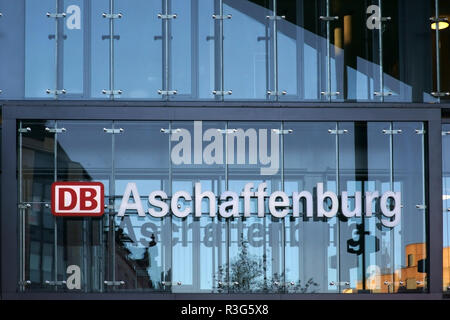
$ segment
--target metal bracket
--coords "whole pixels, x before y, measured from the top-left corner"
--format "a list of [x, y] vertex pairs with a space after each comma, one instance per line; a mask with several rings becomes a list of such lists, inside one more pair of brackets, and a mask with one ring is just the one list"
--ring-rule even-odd
[[339, 17], [337, 16], [320, 16], [319, 19], [323, 21], [334, 21], [339, 19]]
[[381, 17], [379, 18], [381, 22], [390, 22], [391, 21], [391, 17]]
[[402, 130], [400, 129], [396, 129], [392, 130], [388, 129], [384, 129], [381, 131], [385, 134], [401, 134], [402, 132]]
[[238, 129], [217, 129], [218, 132], [224, 134], [232, 134], [238, 131], [236, 130]]
[[31, 128], [29, 127], [25, 127], [27, 128], [22, 128], [18, 129], [18, 132], [21, 133], [26, 133], [31, 132]]
[[286, 18], [286, 16], [285, 15], [279, 16], [268, 16], [270, 15], [266, 16], [266, 19], [273, 20], [281, 20]]
[[3, 15], [0, 11], [0, 17], [4, 16]]
[[446, 17], [430, 17], [429, 20], [433, 22], [448, 22], [448, 18]]
[[48, 94], [60, 95], [61, 94], [65, 94], [68, 92], [64, 89], [60, 90], [55, 90], [47, 89], [46, 92]]
[[287, 93], [288, 92], [284, 90], [280, 92], [278, 91], [274, 91], [268, 90], [267, 93], [269, 96], [275, 96], [286, 95]]
[[112, 204], [104, 204], [104, 208], [107, 209], [115, 210], [114, 209], [114, 205]]
[[387, 92], [382, 92], [376, 91], [375, 93], [374, 91], [374, 96], [392, 96], [393, 94], [393, 93], [389, 91]]
[[428, 207], [425, 205], [421, 204], [417, 204], [415, 207], [418, 209], [425, 209]]
[[124, 129], [123, 128], [115, 129], [111, 129], [103, 128], [103, 130], [105, 133], [116, 134], [123, 133], [124, 131]]
[[124, 92], [121, 90], [102, 90], [102, 94], [113, 95], [120, 95]]
[[327, 131], [331, 134], [344, 134], [348, 133], [348, 130], [346, 129], [338, 130], [334, 129], [330, 129]]
[[0, 93], [1, 95], [3, 91], [0, 89]]
[[212, 94], [220, 96], [221, 95], [230, 95], [232, 94], [232, 90], [224, 91], [220, 91], [214, 90], [213, 89]]
[[125, 283], [125, 281], [104, 281], [104, 284], [108, 286], [115, 286], [124, 285]]
[[340, 95], [340, 92], [326, 92], [322, 91], [321, 94], [321, 95], [328, 96], [335, 96]]
[[450, 92], [431, 92], [431, 95], [435, 97], [445, 97], [450, 96]]
[[66, 17], [66, 13], [51, 13], [47, 12], [46, 15], [49, 18], [64, 18]]
[[177, 94], [177, 90], [158, 90], [158, 92], [157, 90], [158, 94], [163, 95], [175, 95]]
[[291, 129], [284, 130], [276, 129], [272, 129], [273, 132], [277, 134], [289, 134], [293, 133], [293, 130]]
[[29, 280], [25, 280], [23, 281], [19, 281], [18, 284], [23, 286], [30, 285], [31, 285], [32, 282]]
[[442, 134], [442, 136], [450, 135], [450, 131], [443, 131]]
[[164, 133], [169, 134], [177, 133], [181, 131], [182, 130], [178, 128], [176, 129], [169, 130], [169, 129], [162, 128], [161, 127], [160, 132]]
[[232, 17], [232, 15], [231, 14], [225, 15], [218, 15], [214, 14], [213, 13], [212, 18], [218, 20], [231, 19]]
[[119, 19], [123, 17], [123, 14], [122, 13], [114, 14], [102, 13], [102, 16], [103, 18], [116, 19], [118, 18]]
[[415, 129], [415, 133], [418, 134], [425, 134], [426, 132], [426, 130], [422, 129]]
[[51, 281], [47, 280], [46, 279], [45, 284], [52, 286], [58, 286], [65, 285], [66, 283], [66, 281]]
[[177, 14], [159, 14], [156, 16], [160, 19], [175, 19], [177, 18]]
[[46, 127], [45, 130], [46, 131], [50, 133], [65, 133], [66, 131], [66, 129], [64, 128], [50, 128]]
[[31, 208], [31, 204], [29, 203], [20, 203], [19, 205], [18, 203], [18, 208], [21, 209], [27, 209]]

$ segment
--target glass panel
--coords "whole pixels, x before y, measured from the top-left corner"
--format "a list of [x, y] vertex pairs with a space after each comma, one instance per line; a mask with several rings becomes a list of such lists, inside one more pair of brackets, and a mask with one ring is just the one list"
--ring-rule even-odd
[[212, 17], [216, 1], [208, 0], [187, 1], [183, 0], [171, 0], [171, 10], [173, 14], [177, 14], [176, 20], [171, 20], [170, 63], [169, 71], [170, 89], [177, 90], [177, 94], [169, 96], [172, 100], [210, 99], [214, 98], [213, 94], [215, 77], [215, 63], [221, 64], [216, 55], [217, 38], [215, 32], [215, 21]]
[[[196, 191], [203, 193], [207, 191], [213, 192], [216, 196], [221, 194], [225, 188], [225, 168], [224, 133], [218, 130], [225, 130], [225, 124], [221, 122], [206, 122], [196, 121], [192, 122], [172, 122], [171, 155], [172, 175], [171, 194], [172, 198], [177, 191], [185, 191], [192, 197], [191, 202], [181, 197], [176, 205], [179, 212], [190, 208], [191, 212], [187, 217], [183, 218], [172, 215], [172, 292], [228, 292], [225, 283], [227, 270], [227, 244], [226, 240], [227, 232], [225, 219], [221, 218], [217, 212], [215, 217], [210, 217], [210, 200], [206, 198], [201, 201], [202, 217], [194, 217], [195, 207], [195, 202], [200, 200], [195, 197], [195, 183], [200, 183], [202, 189]], [[217, 208], [218, 199], [216, 197], [212, 205]], [[174, 210], [172, 206], [172, 214]]]
[[[314, 292], [323, 293], [332, 292], [336, 293], [338, 289], [337, 240], [337, 218], [319, 218], [316, 213], [313, 217], [307, 217], [305, 203], [300, 201], [299, 211], [302, 218], [291, 219], [286, 227], [286, 258], [286, 280], [290, 285], [288, 292], [309, 293]], [[316, 192], [318, 183], [323, 183], [324, 191], [336, 192], [336, 135], [331, 134], [328, 130], [336, 130], [336, 122], [308, 122], [301, 123], [287, 122], [284, 128], [293, 130], [291, 134], [285, 135], [284, 144], [284, 156], [285, 190], [290, 196], [294, 192], [309, 191], [313, 196]], [[324, 203], [324, 210], [329, 211], [331, 203], [328, 199]]]
[[91, 71], [90, 74], [90, 96], [93, 98], [98, 98], [105, 99], [110, 97], [102, 93], [102, 90], [109, 90], [110, 86], [110, 82], [109, 61], [110, 57], [109, 52], [110, 45], [109, 38], [110, 40], [109, 20], [102, 17], [102, 13], [109, 13], [109, 0], [97, 0], [89, 2], [90, 6], [91, 17], [90, 64]]
[[330, 0], [330, 16], [339, 18], [331, 22], [330, 33], [331, 40], [334, 45], [332, 51], [339, 59], [343, 73], [338, 80], [344, 82], [339, 86], [341, 90], [340, 98], [350, 101], [381, 101], [380, 97], [374, 93], [380, 91], [380, 52], [379, 40], [380, 32], [378, 28], [379, 25], [374, 25], [374, 17], [379, 17], [373, 15], [372, 10], [377, 10], [378, 6], [378, 0], [360, 1], [354, 1], [350, 4], [342, 0]]
[[[442, 149], [443, 173], [443, 291], [450, 292], [450, 210], [449, 212], [450, 204], [450, 135], [443, 135], [442, 139], [443, 151]], [[450, 132], [450, 124], [446, 124], [441, 127], [444, 132]]]
[[85, 1], [81, 0], [65, 0], [62, 10], [67, 14], [65, 19], [61, 20], [60, 39], [60, 44], [62, 48], [63, 61], [59, 71], [62, 76], [62, 82], [61, 89], [67, 90], [67, 94], [58, 96], [62, 98], [74, 99], [74, 95], [79, 98], [84, 94], [84, 73], [86, 69], [84, 60], [85, 56], [84, 39], [85, 31], [88, 25], [84, 20], [85, 16], [84, 14], [86, 9], [84, 6]]
[[[367, 217], [367, 211], [362, 222], [366, 236], [363, 237], [365, 246], [364, 254], [360, 257], [363, 271], [361, 278], [364, 280], [359, 282], [356, 289], [374, 293], [389, 293], [394, 292], [394, 233], [395, 229], [385, 227], [380, 222], [381, 215], [378, 203], [373, 201], [371, 205], [374, 217]], [[391, 184], [391, 135], [383, 133], [383, 130], [391, 130], [391, 123], [367, 123], [367, 128], [360, 128], [361, 133], [366, 132], [365, 144], [367, 145], [367, 182], [366, 180], [363, 187], [364, 192], [373, 192], [377, 191], [381, 194], [393, 188]]]
[[25, 290], [36, 291], [53, 291], [55, 288], [46, 284], [46, 281], [52, 281], [55, 277], [55, 250], [54, 241], [55, 237], [54, 226], [54, 219], [48, 207], [43, 204], [35, 203], [28, 209], [22, 209], [20, 210], [24, 217], [23, 224], [23, 255], [22, 259], [24, 276], [24, 280], [32, 282], [25, 286]]
[[[440, 62], [439, 60], [440, 92], [446, 94], [441, 98], [443, 102], [448, 102], [450, 99], [450, 79], [450, 29], [449, 25], [450, 21], [450, 2], [443, 0], [439, 1], [439, 18], [447, 18], [447, 21], [442, 21], [440, 27], [438, 27], [439, 33], [439, 46]], [[434, 60], [436, 60], [436, 28], [432, 32], [433, 50], [434, 54], [433, 56]], [[433, 9], [433, 14], [430, 16], [435, 16], [435, 12]], [[436, 73], [434, 78], [434, 79], [438, 79]], [[437, 88], [436, 82], [433, 88]], [[434, 61], [434, 66], [436, 66], [436, 61]]]
[[[396, 122], [393, 126], [394, 130], [401, 130], [401, 134], [394, 135], [393, 140], [394, 147], [393, 152], [394, 186], [395, 192], [401, 192], [402, 197], [401, 222], [390, 232], [395, 232], [394, 241], [395, 281], [395, 292], [421, 292], [427, 290], [427, 275], [423, 267], [427, 258], [426, 247], [426, 216], [427, 212], [425, 208], [424, 171], [424, 134], [416, 133], [424, 129], [422, 123], [408, 123]], [[408, 264], [408, 256], [412, 260], [412, 264]]]
[[114, 85], [116, 90], [123, 90], [122, 95], [116, 95], [115, 98], [134, 99], [159, 99], [162, 97], [158, 94], [158, 90], [162, 89], [162, 36], [161, 19], [158, 19], [158, 14], [162, 12], [161, 1], [156, 1], [136, 0], [132, 1], [124, 0], [115, 0], [115, 13], [122, 13], [123, 17], [114, 21], [115, 52], [114, 63]]
[[[111, 171], [112, 167], [111, 161], [112, 151], [112, 135], [104, 132], [104, 128], [111, 128], [112, 122], [64, 121], [57, 121], [58, 128], [66, 128], [65, 133], [57, 133], [57, 173], [58, 181], [97, 181], [103, 183], [105, 194], [105, 204], [108, 204]], [[57, 244], [58, 249], [56, 257], [58, 264], [57, 269], [58, 281], [66, 280], [73, 272], [73, 268], [78, 268], [81, 275], [81, 281], [80, 286], [69, 290], [80, 290], [84, 292], [103, 291], [104, 271], [107, 261], [104, 251], [106, 236], [104, 229], [104, 218], [64, 218], [56, 218], [58, 231]], [[66, 286], [62, 286], [61, 290], [68, 290]]]
[[[228, 190], [241, 195], [248, 183], [252, 184], [250, 192], [257, 192], [260, 187], [259, 202], [257, 195], [248, 198], [240, 196], [239, 217], [230, 219], [229, 226], [230, 230], [229, 259], [229, 278], [230, 292], [280, 292], [284, 290], [284, 272], [283, 268], [284, 260], [284, 218], [275, 218], [269, 211], [269, 202], [268, 195], [276, 191], [282, 191], [281, 178], [281, 146], [280, 123], [270, 122], [229, 122], [228, 127], [231, 132], [227, 134], [228, 184]], [[263, 197], [263, 189], [264, 183], [267, 195]]]
[[232, 95], [225, 95], [225, 99], [238, 99], [242, 100], [251, 99], [266, 99], [267, 95], [267, 90], [270, 90], [268, 82], [273, 76], [271, 69], [269, 67], [269, 56], [272, 60], [272, 54], [269, 54], [272, 46], [269, 36], [269, 20], [265, 17], [273, 15], [271, 8], [272, 1], [267, 0], [255, 2], [256, 1], [229, 0], [225, 0], [223, 4], [223, 11], [225, 15], [232, 15], [232, 19], [227, 19], [223, 22], [224, 26], [224, 91], [232, 90]]
[[21, 201], [26, 202], [50, 202], [51, 196], [50, 191], [50, 187], [54, 180], [54, 172], [55, 168], [54, 159], [55, 155], [54, 151], [55, 147], [55, 143], [54, 134], [46, 131], [46, 128], [54, 128], [55, 124], [54, 121], [42, 121], [40, 122], [22, 122], [22, 129], [27, 130], [22, 135], [22, 147], [21, 151], [22, 155], [21, 161], [22, 165], [22, 188]]
[[311, 101], [325, 99], [325, 96], [321, 95], [320, 91], [326, 91], [326, 83], [327, 79], [326, 66], [326, 58], [327, 54], [326, 47], [327, 39], [324, 33], [325, 27], [325, 23], [320, 22], [318, 18], [325, 9], [322, 1], [315, 0], [303, 1], [277, 0], [277, 16], [285, 16], [285, 18], [277, 21], [277, 36], [278, 50], [277, 55], [279, 92], [285, 90], [288, 94], [279, 96], [280, 100], [294, 100]]
[[356, 292], [357, 285], [362, 282], [362, 275], [365, 262], [362, 258], [365, 252], [370, 250], [369, 246], [365, 247], [363, 241], [368, 237], [361, 233], [364, 229], [364, 218], [355, 216], [347, 217], [343, 214], [344, 207], [342, 205], [342, 193], [347, 192], [348, 196], [347, 215], [358, 207], [361, 208], [359, 204], [362, 199], [357, 198], [356, 193], [358, 192], [363, 194], [363, 186], [367, 178], [367, 126], [366, 122], [352, 123], [339, 122], [338, 129], [346, 133], [338, 135], [339, 171], [339, 193], [341, 196], [341, 204], [339, 215], [339, 227], [337, 231], [339, 239], [339, 292], [344, 293], [352, 293]]
[[[434, 16], [432, 5], [433, 1], [416, 0], [405, 2], [397, 0], [382, 0], [382, 16], [392, 18], [389, 22], [383, 24], [383, 75], [384, 89], [386, 93], [392, 93], [392, 95], [385, 97], [385, 102], [432, 102], [436, 99], [431, 95], [433, 82], [432, 63], [433, 50], [428, 44], [431, 40], [433, 31], [430, 27], [430, 17]], [[414, 23], [409, 23], [409, 21], [414, 21]]]
[[55, 90], [56, 85], [55, 36], [56, 27], [55, 18], [50, 18], [46, 16], [46, 12], [55, 13], [55, 0], [44, 0], [40, 1], [26, 0], [25, 5], [25, 98], [53, 98], [54, 96], [46, 93], [46, 89]]
[[169, 214], [162, 218], [155, 218], [147, 213], [149, 194], [154, 191], [161, 190], [168, 194], [169, 188], [169, 135], [164, 133], [160, 130], [169, 128], [169, 122], [115, 122], [115, 128], [122, 128], [124, 132], [115, 136], [114, 162], [115, 166], [115, 191], [116, 211], [119, 210], [127, 183], [135, 182], [146, 216], [141, 218], [133, 211], [128, 212], [122, 217], [115, 217], [116, 230], [115, 247], [116, 279], [126, 283], [118, 288], [126, 290], [170, 290], [171, 254], [171, 226]]

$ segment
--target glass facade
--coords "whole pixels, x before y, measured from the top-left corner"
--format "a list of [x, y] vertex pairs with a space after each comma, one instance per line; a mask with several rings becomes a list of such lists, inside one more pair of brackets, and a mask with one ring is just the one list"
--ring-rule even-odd
[[396, 102], [436, 103], [450, 98], [449, 58], [450, 28], [446, 27], [450, 9], [448, 1], [426, 0], [403, 1], [397, 0], [344, 1], [340, 0], [161, 0], [156, 1], [134, 0], [41, 0], [0, 0], [0, 45], [3, 49], [0, 53], [0, 99], [78, 99], [182, 101], [211, 101]]
[[[81, 269], [81, 292], [124, 292], [135, 291], [181, 293], [377, 293], [428, 292], [427, 271], [421, 267], [427, 257], [427, 218], [425, 168], [426, 133], [423, 122], [287, 122], [185, 121], [21, 121], [18, 125], [18, 163], [20, 218], [20, 283], [28, 283], [18, 288], [23, 291], [69, 291], [65, 282], [70, 274], [68, 267]], [[103, 183], [105, 192], [105, 215], [101, 218], [54, 217], [50, 211], [50, 187], [53, 181], [97, 181]], [[147, 208], [158, 211], [152, 191], [165, 192], [170, 211], [162, 217], [148, 214]], [[145, 215], [131, 209], [120, 215], [122, 203], [136, 203], [141, 199]], [[400, 198], [368, 199], [376, 193], [397, 192]], [[319, 188], [337, 195], [339, 210], [331, 197], [319, 198]], [[235, 205], [221, 208], [233, 195], [224, 196], [225, 191], [236, 193]], [[125, 191], [129, 183], [135, 183], [136, 190], [129, 199]], [[303, 190], [313, 195], [310, 200], [296, 197]], [[249, 183], [255, 193], [248, 196], [244, 194]], [[272, 194], [284, 191], [286, 199], [280, 194], [272, 200]]]
[[[17, 297], [65, 292], [107, 295], [103, 293], [149, 293], [151, 297], [188, 293], [225, 294], [289, 294], [294, 298], [303, 293], [340, 294], [372, 293], [438, 297], [450, 295], [450, 67], [450, 0], [0, 0], [0, 111], [2, 199], [1, 232], [1, 294], [14, 292]], [[102, 217], [58, 217], [52, 214], [52, 183], [100, 182], [104, 188]], [[9, 263], [17, 260], [17, 281], [11, 284]], [[9, 245], [11, 237], [17, 237], [17, 243]]]

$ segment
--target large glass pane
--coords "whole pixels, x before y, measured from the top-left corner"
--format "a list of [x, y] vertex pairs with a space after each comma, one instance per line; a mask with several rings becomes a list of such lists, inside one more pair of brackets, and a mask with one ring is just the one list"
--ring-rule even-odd
[[[113, 122], [67, 121], [58, 121], [57, 124], [60, 129], [64, 128], [65, 132], [57, 133], [57, 181], [95, 181], [103, 183], [105, 195], [105, 204], [110, 204], [110, 184], [112, 169], [112, 134], [106, 133], [104, 129], [110, 129]], [[79, 268], [82, 280], [80, 284], [80, 291], [102, 291], [105, 278], [105, 269], [108, 265], [108, 257], [105, 252], [107, 217], [111, 210], [105, 209], [105, 216], [101, 218], [56, 218], [57, 224], [57, 240], [58, 282], [66, 279], [70, 266]]]
[[[124, 216], [115, 217], [116, 232], [115, 247], [116, 278], [126, 283], [118, 288], [128, 290], [170, 290], [171, 254], [171, 232], [170, 213], [161, 218], [156, 218], [150, 215], [147, 210], [150, 192], [162, 190], [168, 195], [169, 187], [169, 135], [164, 133], [161, 129], [168, 129], [169, 122], [116, 122], [115, 127], [124, 130], [121, 134], [115, 136], [114, 162], [115, 166], [114, 175], [116, 212], [118, 211], [123, 200], [122, 196], [126, 189], [128, 183], [135, 183], [145, 212], [145, 217], [140, 217], [135, 210], [127, 211]], [[137, 202], [136, 194], [129, 202]]]
[[[336, 193], [336, 135], [332, 133], [336, 128], [336, 122], [287, 122], [284, 127], [293, 133], [284, 136], [284, 155], [285, 191], [290, 195], [294, 192], [308, 191], [311, 195], [311, 200], [299, 200], [299, 213], [301, 217], [290, 219], [286, 226], [286, 259], [286, 281], [290, 284], [289, 292], [307, 293], [314, 292], [326, 293], [331, 292], [338, 292], [338, 238], [337, 234], [338, 228], [338, 221], [336, 216], [331, 218], [319, 217], [315, 213], [312, 218], [307, 216], [307, 208], [311, 203], [317, 191], [319, 183], [323, 184], [323, 192], [330, 191]], [[331, 199], [327, 198], [322, 204], [324, 211], [330, 211], [332, 207]]]
[[[158, 19], [158, 14], [162, 14], [162, 1], [130, 0], [115, 0], [115, 13], [123, 13], [123, 18], [114, 20], [114, 36], [115, 40], [114, 49], [114, 86], [116, 90], [122, 90], [123, 94], [115, 96], [116, 98], [133, 99], [160, 99], [161, 97], [157, 91], [162, 89], [162, 34], [161, 19]], [[179, 74], [186, 75], [181, 69]]]
[[90, 97], [104, 99], [109, 98], [110, 97], [102, 93], [102, 90], [110, 90], [110, 59], [110, 39], [110, 28], [108, 19], [102, 17], [102, 13], [109, 13], [109, 0], [97, 0], [95, 1], [90, 1], [91, 22], [90, 47], [90, 68], [89, 83]]
[[169, 69], [170, 88], [177, 91], [177, 95], [171, 95], [170, 99], [178, 100], [205, 99], [214, 99], [213, 93], [215, 80], [215, 71], [221, 62], [217, 58], [216, 52], [219, 39], [216, 34], [215, 25], [215, 20], [211, 17], [215, 13], [214, 9], [216, 0], [196, 0], [192, 1], [178, 0], [171, 0], [171, 10], [173, 14], [177, 14], [177, 18], [171, 21], [170, 52]]
[[55, 231], [54, 220], [49, 208], [41, 203], [34, 203], [30, 208], [24, 209], [20, 209], [20, 213], [22, 218], [21, 239], [22, 250], [21, 255], [22, 266], [21, 267], [22, 281], [30, 281], [24, 288], [31, 291], [53, 291], [54, 287], [48, 285], [46, 281], [53, 281], [55, 278], [56, 267], [55, 260], [55, 248], [54, 244], [55, 236]]
[[60, 32], [59, 36], [62, 56], [62, 65], [59, 65], [59, 75], [62, 79], [60, 89], [64, 89], [68, 92], [59, 97], [63, 98], [71, 99], [84, 97], [84, 78], [87, 71], [85, 60], [85, 55], [84, 40], [88, 24], [85, 20], [85, 1], [81, 0], [64, 0], [62, 9], [66, 14], [66, 18], [61, 21]]
[[431, 95], [433, 83], [432, 62], [432, 47], [428, 45], [431, 40], [433, 31], [430, 27], [430, 17], [434, 16], [432, 5], [433, 1], [425, 0], [414, 0], [406, 2], [399, 0], [382, 0], [382, 17], [391, 17], [390, 21], [383, 24], [383, 77], [384, 89], [389, 95], [385, 97], [385, 102], [431, 102], [435, 100]]
[[54, 127], [54, 121], [37, 121], [35, 122], [20, 122], [19, 129], [18, 145], [19, 149], [18, 159], [19, 179], [19, 238], [21, 267], [20, 272], [20, 280], [25, 285], [20, 288], [32, 290], [52, 290], [44, 281], [54, 279], [55, 274], [54, 251], [54, 221], [49, 209], [50, 197], [50, 187], [54, 180], [54, 150], [55, 144], [54, 135], [44, 129]]
[[277, 0], [277, 16], [286, 18], [277, 21], [277, 41], [278, 45], [277, 60], [278, 70], [277, 72], [279, 93], [286, 90], [286, 94], [278, 97], [283, 100], [296, 100], [311, 101], [325, 99], [325, 95], [320, 94], [326, 91], [327, 77], [326, 59], [327, 55], [327, 40], [325, 30], [326, 24], [320, 21], [319, 17], [325, 9], [323, 1], [301, 1]]
[[[357, 289], [374, 293], [389, 293], [394, 292], [394, 253], [393, 249], [394, 239], [394, 232], [392, 228], [385, 227], [380, 221], [381, 216], [379, 205], [376, 201], [372, 201], [371, 208], [375, 217], [367, 217], [367, 211], [361, 223], [364, 227], [362, 230], [366, 236], [363, 235], [359, 237], [364, 240], [365, 249], [360, 261], [362, 266], [362, 273], [361, 277], [362, 281], [358, 283]], [[367, 146], [367, 179], [363, 185], [365, 197], [367, 192], [374, 192], [378, 191], [381, 194], [389, 190], [393, 190], [391, 164], [391, 136], [388, 130], [392, 129], [390, 123], [381, 123], [372, 122], [367, 124], [367, 128], [360, 128], [362, 135], [364, 131], [366, 135], [365, 142]]]
[[[240, 195], [239, 210], [239, 217], [231, 218], [229, 224], [229, 278], [230, 292], [280, 292], [284, 290], [285, 275], [283, 270], [284, 260], [284, 218], [277, 218], [269, 212], [269, 195], [276, 191], [283, 191], [281, 181], [281, 138], [280, 123], [268, 122], [229, 122], [227, 137], [228, 189]], [[255, 192], [253, 196], [242, 196], [243, 192], [249, 194]]]
[[421, 292], [427, 290], [427, 274], [424, 268], [427, 257], [426, 248], [426, 215], [424, 166], [425, 134], [422, 122], [412, 123], [394, 122], [393, 130], [401, 130], [401, 134], [393, 135], [393, 175], [395, 192], [401, 192], [401, 222], [392, 229], [395, 233], [394, 244], [395, 274], [395, 292]]
[[21, 148], [19, 158], [21, 165], [22, 174], [21, 189], [21, 195], [19, 201], [26, 202], [50, 202], [50, 187], [54, 180], [54, 175], [55, 165], [54, 161], [55, 153], [55, 143], [54, 134], [49, 132], [46, 128], [54, 128], [55, 124], [54, 121], [37, 121], [35, 122], [22, 122], [20, 130], [23, 132], [19, 135], [19, 143], [21, 143]]
[[271, 50], [271, 40], [269, 36], [269, 20], [265, 17], [273, 15], [272, 6], [272, 1], [266, 0], [257, 2], [253, 1], [231, 0], [225, 0], [223, 3], [223, 11], [225, 15], [232, 15], [232, 18], [224, 21], [224, 46], [223, 50], [224, 54], [224, 91], [232, 91], [232, 95], [226, 95], [225, 99], [237, 99], [241, 100], [254, 99], [266, 99], [267, 95], [267, 90], [272, 90], [269, 86], [269, 79], [273, 78], [273, 73], [269, 65], [269, 57], [272, 57]]
[[[228, 288], [226, 284], [227, 264], [227, 223], [218, 213], [218, 198], [206, 197], [200, 198], [202, 194], [209, 191], [218, 197], [225, 189], [225, 137], [224, 130], [226, 125], [222, 122], [208, 122], [196, 121], [192, 122], [172, 122], [170, 135], [171, 145], [171, 186], [170, 195], [173, 199], [177, 192], [185, 191], [192, 200], [180, 197], [176, 204], [176, 209], [172, 205], [172, 267], [171, 271], [172, 279], [172, 292], [227, 292]], [[190, 209], [191, 213], [184, 218], [174, 214], [174, 209], [182, 213]], [[200, 203], [201, 217], [194, 217], [196, 203]], [[216, 213], [215, 217], [211, 217], [211, 205]]]
[[40, 1], [30, 0], [26, 0], [25, 5], [25, 98], [53, 98], [54, 96], [47, 93], [47, 89], [56, 90], [56, 55], [55, 35], [56, 27], [55, 18], [47, 17], [45, 13], [56, 13], [55, 0], [46, 0]]

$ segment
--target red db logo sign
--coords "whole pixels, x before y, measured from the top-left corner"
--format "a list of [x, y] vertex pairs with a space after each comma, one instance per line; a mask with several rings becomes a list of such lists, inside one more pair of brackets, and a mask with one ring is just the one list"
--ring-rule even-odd
[[98, 182], [54, 182], [51, 187], [51, 211], [54, 216], [77, 217], [84, 217], [88, 216], [93, 217], [98, 217], [103, 215], [104, 211], [104, 187], [102, 183]]

